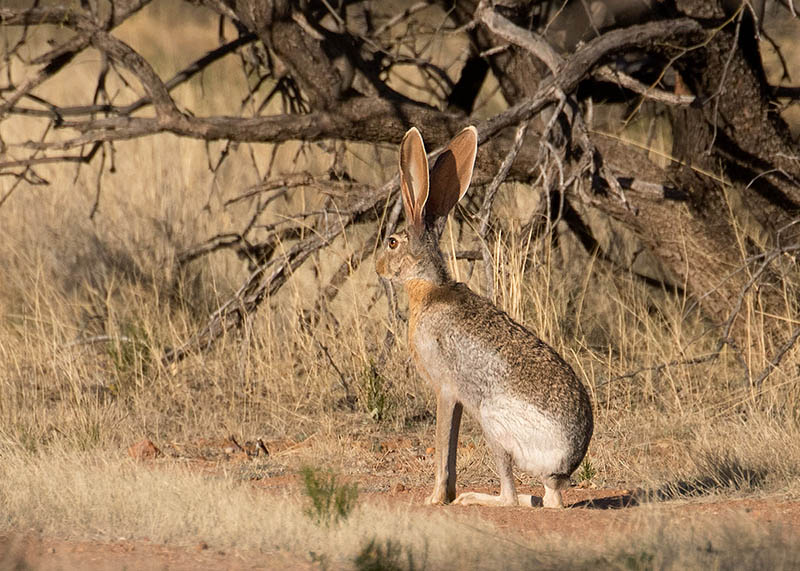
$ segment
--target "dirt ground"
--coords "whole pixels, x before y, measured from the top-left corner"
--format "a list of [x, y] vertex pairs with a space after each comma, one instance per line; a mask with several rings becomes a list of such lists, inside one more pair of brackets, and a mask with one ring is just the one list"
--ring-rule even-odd
[[[316, 569], [320, 568], [308, 559], [281, 552], [250, 554], [212, 550], [202, 543], [189, 547], [156, 545], [145, 541], [132, 541], [122, 538], [113, 542], [89, 541], [70, 541], [27, 534], [0, 536], [0, 569], [70, 570], [107, 571], [127, 569], [187, 571], [201, 569], [225, 569], [233, 571], [264, 569]], [[625, 491], [601, 489], [595, 490], [571, 490], [567, 493], [568, 509], [555, 511], [538, 508], [489, 508], [474, 506], [427, 507], [419, 505], [428, 490], [414, 489], [388, 495], [392, 501], [416, 504], [421, 517], [436, 510], [445, 510], [454, 517], [467, 523], [481, 520], [493, 523], [500, 534], [506, 534], [511, 538], [534, 538], [544, 532], [562, 534], [567, 537], [577, 534], [595, 534], [600, 541], [607, 532], [623, 533], [639, 523], [638, 511], [645, 508], [637, 505]], [[756, 522], [780, 521], [786, 533], [800, 538], [800, 502], [789, 502], [771, 499], [728, 499], [699, 503], [673, 503], [659, 507], [679, 520], [689, 521], [699, 514], [714, 514], [721, 518], [745, 515]], [[378, 494], [366, 494], [366, 501], [376, 501]]]
[[[493, 508], [474, 506], [424, 506], [422, 501], [430, 491], [424, 475], [398, 472], [397, 465], [406, 464], [399, 452], [391, 470], [385, 464], [373, 472], [355, 470], [347, 479], [358, 482], [361, 492], [359, 501], [410, 506], [422, 517], [443, 510], [451, 517], [468, 524], [478, 521], [491, 523], [500, 534], [511, 539], [533, 539], [543, 534], [562, 535], [566, 538], [596, 536], [599, 542], [608, 533], [625, 533], [641, 523], [643, 510], [658, 510], [675, 522], [690, 521], [699, 516], [748, 518], [755, 524], [778, 522], [788, 537], [800, 538], [800, 502], [778, 497], [710, 498], [661, 502], [645, 501], [645, 494], [640, 490], [582, 487], [575, 486], [565, 492], [566, 510], [547, 510], [539, 507]], [[79, 569], [98, 571], [125, 569], [164, 570], [228, 569], [233, 571], [256, 569], [319, 569], [310, 559], [283, 552], [249, 554], [216, 550], [201, 542], [190, 546], [160, 545], [145, 541], [134, 541], [121, 537], [114, 541], [72, 540], [42, 536], [33, 530], [0, 536], [0, 569], [64, 570]], [[211, 472], [219, 468], [221, 458], [228, 465], [251, 471], [257, 457], [234, 441], [223, 440], [180, 447], [165, 446], [166, 454], [191, 460], [196, 469]], [[287, 489], [300, 491], [302, 481], [295, 471], [275, 468], [253, 471], [252, 486], [266, 494], [285, 494]], [[385, 459], [403, 448], [402, 444], [378, 447], [375, 457]], [[459, 489], [498, 492], [491, 482], [479, 482]], [[280, 452], [296, 449], [295, 443], [273, 443], [268, 445], [271, 450]], [[541, 495], [544, 489], [534, 487], [518, 491]], [[140, 460], [158, 466], [158, 459], [145, 458]], [[262, 455], [261, 467], [279, 464], [268, 464]]]

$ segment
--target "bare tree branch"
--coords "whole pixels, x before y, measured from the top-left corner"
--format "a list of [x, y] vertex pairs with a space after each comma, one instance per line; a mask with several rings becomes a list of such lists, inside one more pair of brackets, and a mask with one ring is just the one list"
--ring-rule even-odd
[[482, 254], [486, 284], [485, 295], [492, 300], [494, 296], [494, 281], [492, 260], [487, 238], [490, 215], [496, 194], [500, 186], [506, 179], [513, 163], [519, 152], [524, 142], [528, 127], [527, 122], [522, 122], [516, 130], [514, 141], [498, 171], [486, 191], [481, 209], [478, 214], [478, 219], [480, 223], [478, 234], [482, 249]]

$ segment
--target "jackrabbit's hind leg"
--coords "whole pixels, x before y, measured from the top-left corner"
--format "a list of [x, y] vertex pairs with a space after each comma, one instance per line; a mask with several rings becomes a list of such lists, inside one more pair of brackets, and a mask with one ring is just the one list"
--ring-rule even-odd
[[503, 506], [531, 505], [530, 500], [530, 496], [520, 495], [516, 494], [513, 472], [513, 462], [509, 453], [499, 447], [495, 447], [495, 455], [498, 472], [501, 480], [501, 491], [499, 496], [476, 492], [466, 492], [459, 495], [453, 504], [466, 505]]
[[564, 508], [562, 490], [569, 486], [569, 478], [566, 476], [558, 476], [554, 475], [544, 478], [543, 482], [545, 489], [545, 493], [543, 499], [543, 506], [546, 508]]

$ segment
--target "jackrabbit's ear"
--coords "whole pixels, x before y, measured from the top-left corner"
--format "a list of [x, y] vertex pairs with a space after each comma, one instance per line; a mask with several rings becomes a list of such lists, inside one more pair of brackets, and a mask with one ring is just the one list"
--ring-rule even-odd
[[445, 218], [468, 189], [472, 176], [477, 150], [477, 129], [473, 126], [469, 126], [455, 136], [444, 151], [440, 154], [430, 173], [430, 195], [427, 205], [426, 216], [429, 221], [435, 222], [437, 218]]
[[429, 173], [427, 157], [422, 138], [418, 130], [413, 126], [405, 135], [400, 145], [400, 176], [402, 196], [407, 223], [421, 231], [423, 227], [423, 212], [428, 199], [429, 187]]

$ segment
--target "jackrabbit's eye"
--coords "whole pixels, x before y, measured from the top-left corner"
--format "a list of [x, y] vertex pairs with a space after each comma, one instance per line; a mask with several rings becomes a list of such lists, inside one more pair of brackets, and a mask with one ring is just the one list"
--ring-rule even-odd
[[398, 244], [399, 244], [397, 239], [391, 236], [388, 240], [388, 245], [389, 249], [393, 250], [397, 248]]

